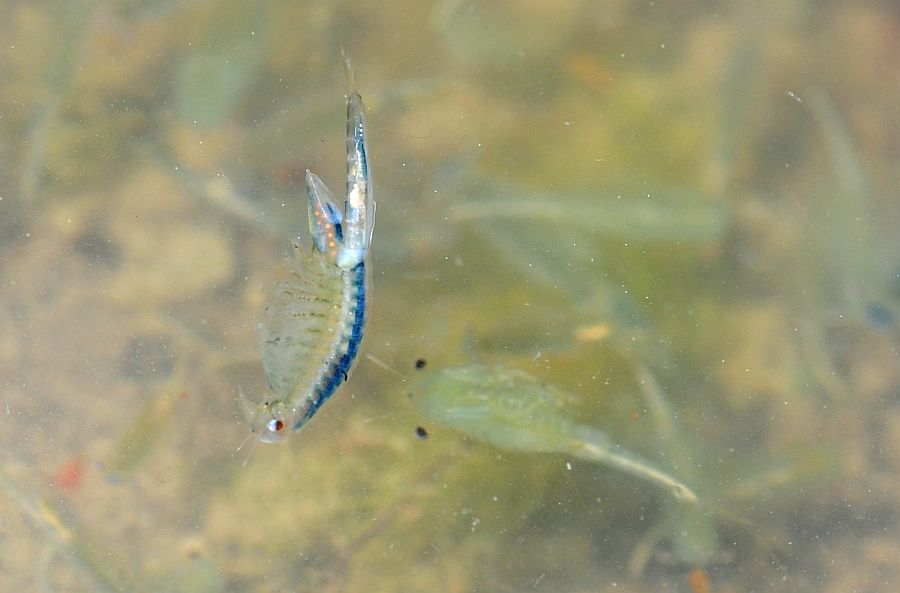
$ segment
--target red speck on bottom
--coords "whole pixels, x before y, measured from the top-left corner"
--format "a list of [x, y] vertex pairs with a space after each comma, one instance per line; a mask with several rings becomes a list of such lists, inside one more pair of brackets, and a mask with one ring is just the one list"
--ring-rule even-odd
[[690, 588], [693, 593], [711, 593], [710, 575], [703, 569], [699, 568], [692, 569], [688, 578], [688, 583]]
[[70, 492], [74, 492], [78, 490], [81, 484], [85, 469], [85, 465], [80, 456], [74, 456], [65, 462], [58, 470], [55, 475], [54, 480], [55, 486], [64, 491]]

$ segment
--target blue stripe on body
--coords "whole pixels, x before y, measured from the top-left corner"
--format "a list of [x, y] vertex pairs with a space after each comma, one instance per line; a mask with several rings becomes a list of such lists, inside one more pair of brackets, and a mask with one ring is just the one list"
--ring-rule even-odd
[[352, 276], [351, 281], [356, 290], [356, 301], [353, 322], [350, 328], [346, 352], [336, 361], [332, 362], [320, 386], [316, 388], [312, 400], [303, 417], [291, 428], [295, 431], [299, 429], [312, 418], [318, 410], [337, 390], [346, 379], [359, 350], [364, 330], [366, 305], [365, 267], [364, 262], [360, 262], [349, 272]]
[[364, 129], [360, 123], [356, 131], [356, 149], [360, 157], [362, 178], [368, 180], [368, 167], [365, 142]]

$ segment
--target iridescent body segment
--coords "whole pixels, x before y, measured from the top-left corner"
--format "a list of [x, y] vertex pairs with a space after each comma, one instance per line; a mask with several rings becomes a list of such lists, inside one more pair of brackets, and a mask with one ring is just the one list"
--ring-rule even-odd
[[667, 489], [681, 500], [692, 502], [697, 500], [695, 493], [681, 481], [654, 467], [651, 463], [615, 444], [604, 431], [572, 422], [565, 413], [573, 398], [555, 387], [543, 384], [524, 372], [508, 368], [474, 365], [444, 369], [430, 376], [425, 382], [420, 403], [425, 413], [435, 422], [458, 429], [472, 437], [505, 449], [524, 452], [563, 453], [615, 468]]
[[333, 195], [321, 179], [307, 169], [306, 175], [309, 228], [313, 245], [308, 249], [295, 244], [292, 257], [288, 257], [286, 277], [279, 282], [266, 310], [266, 321], [261, 325], [263, 361], [271, 393], [263, 402], [256, 404], [241, 395], [243, 411], [261, 442], [281, 441], [289, 428], [297, 430], [304, 426], [347, 379], [359, 351], [366, 319], [368, 284], [368, 248], [374, 224], [374, 202], [368, 163], [363, 101], [355, 89], [348, 61], [346, 65], [350, 84], [347, 102], [347, 188], [343, 212], [335, 203]]

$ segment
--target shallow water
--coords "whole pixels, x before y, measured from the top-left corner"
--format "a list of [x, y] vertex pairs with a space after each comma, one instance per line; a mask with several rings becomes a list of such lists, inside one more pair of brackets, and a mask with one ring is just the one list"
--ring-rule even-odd
[[[900, 261], [897, 255], [900, 14], [890, 2], [630, 3], [616, 1], [438, 2], [22, 2], [0, 2], [0, 369], [0, 591], [158, 591], [216, 593], [303, 591], [894, 591], [900, 584]], [[373, 245], [373, 299], [362, 358], [346, 384], [309, 425], [280, 444], [251, 446], [238, 403], [239, 389], [257, 401], [266, 391], [257, 329], [278, 264], [293, 238], [308, 242], [303, 173], [308, 167], [339, 189], [345, 164], [342, 47], [354, 60], [357, 84], [367, 104], [378, 210]], [[444, 369], [473, 365], [517, 369], [561, 394], [566, 419], [598, 430], [691, 487], [699, 502], [689, 505], [634, 477], [561, 453], [503, 449], [487, 425], [462, 431], [422, 411], [442, 396], [431, 380]]]

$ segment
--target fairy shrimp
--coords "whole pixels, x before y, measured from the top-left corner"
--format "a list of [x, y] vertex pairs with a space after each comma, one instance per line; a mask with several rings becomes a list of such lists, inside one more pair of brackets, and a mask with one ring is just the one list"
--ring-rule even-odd
[[308, 218], [312, 247], [306, 247], [294, 243], [292, 253], [287, 259], [287, 276], [278, 283], [266, 309], [265, 320], [261, 325], [263, 364], [271, 393], [257, 404], [240, 393], [242, 410], [258, 439], [264, 442], [280, 442], [291, 428], [294, 432], [304, 426], [347, 379], [359, 352], [366, 321], [370, 281], [369, 248], [373, 231], [375, 206], [369, 163], [364, 103], [356, 88], [349, 60], [345, 58], [345, 68], [349, 85], [347, 96], [347, 184], [343, 211], [336, 205], [333, 194], [319, 177], [307, 169], [306, 175]]

